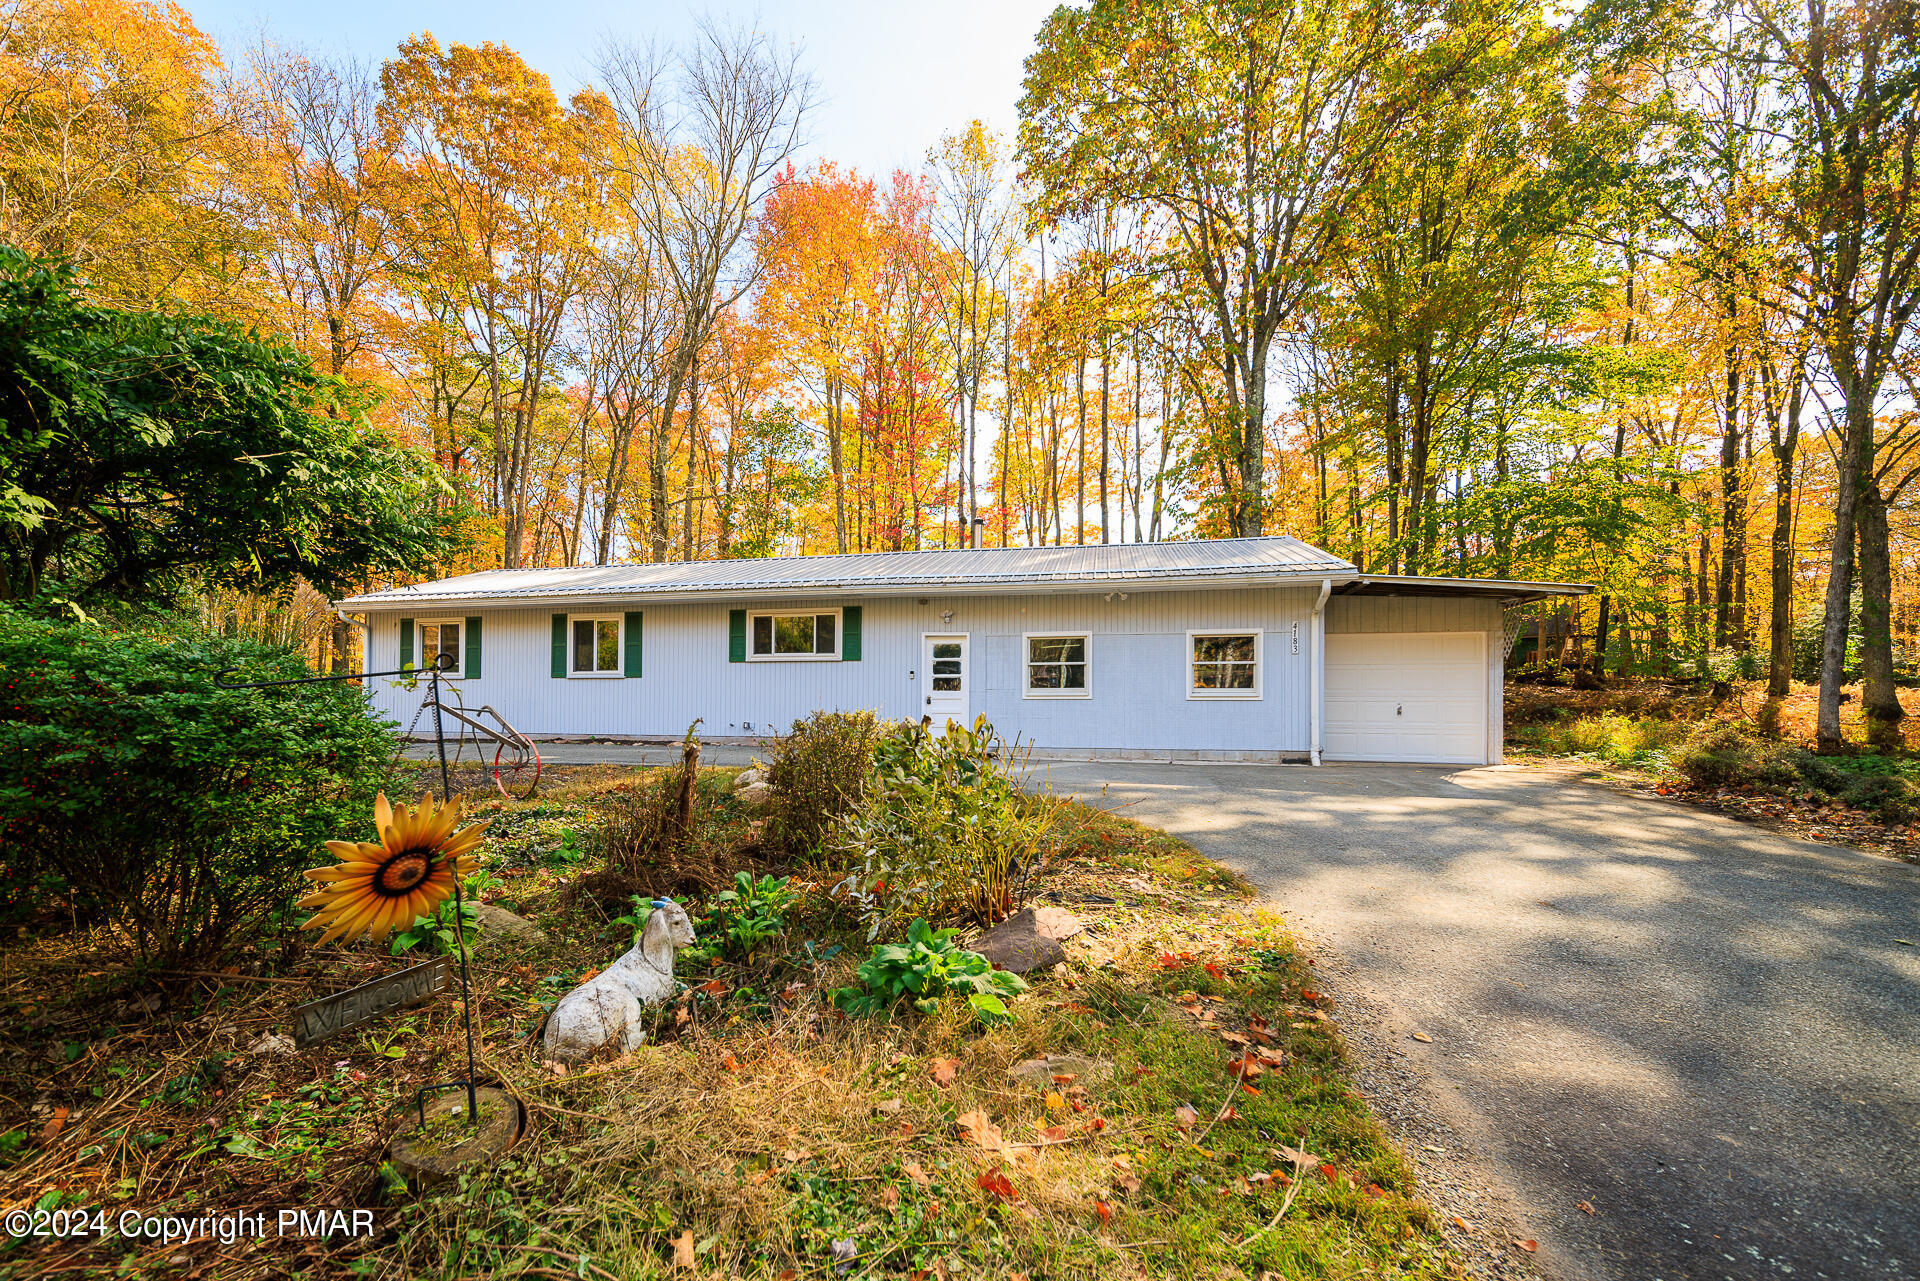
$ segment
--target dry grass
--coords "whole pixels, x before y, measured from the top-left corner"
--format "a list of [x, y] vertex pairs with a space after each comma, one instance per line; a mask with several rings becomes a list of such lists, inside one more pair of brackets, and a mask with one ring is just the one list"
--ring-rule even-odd
[[[282, 975], [175, 981], [156, 1015], [32, 996], [81, 980], [111, 986], [111, 959], [79, 937], [63, 955], [18, 945], [0, 952], [0, 1002], [10, 1003], [0, 1125], [22, 1136], [0, 1176], [0, 1208], [60, 1198], [110, 1209], [209, 1211], [331, 1204], [375, 1207], [375, 1238], [143, 1247], [116, 1240], [0, 1250], [0, 1270], [15, 1275], [369, 1276], [379, 1278], [557, 1276], [647, 1277], [1112, 1276], [1450, 1276], [1456, 1270], [1402, 1162], [1347, 1082], [1339, 1037], [1312, 991], [1311, 968], [1274, 919], [1248, 913], [1237, 880], [1169, 836], [1059, 802], [1066, 845], [1034, 888], [1080, 913], [1089, 930], [1069, 945], [1070, 961], [1016, 1001], [1013, 1025], [981, 1030], [957, 1001], [930, 1015], [848, 1021], [827, 997], [850, 973], [852, 953], [803, 957], [801, 943], [847, 937], [846, 923], [817, 886], [807, 891], [785, 952], [752, 967], [714, 962], [680, 1003], [656, 1011], [654, 1040], [629, 1057], [554, 1075], [531, 1052], [544, 1008], [619, 943], [593, 913], [558, 906], [566, 876], [538, 863], [551, 835], [536, 822], [513, 826], [510, 896], [550, 932], [544, 949], [482, 952], [473, 968], [483, 1073], [529, 1102], [529, 1129], [506, 1163], [424, 1198], [385, 1191], [375, 1167], [415, 1085], [452, 1076], [459, 1060], [458, 1001], [444, 1001], [291, 1059], [246, 1053], [261, 1030], [284, 1028], [291, 1005], [394, 964], [367, 949], [330, 949]], [[1007, 1074], [1022, 1059], [1069, 1051], [1112, 1063], [1104, 1079], [1027, 1086]], [[1291, 1188], [1296, 1201], [1272, 1233], [1256, 1238], [1289, 1193], [1272, 1175], [1279, 1142], [1310, 1146], [1330, 1167]], [[1237, 1046], [1224, 1036], [1265, 1038], [1286, 1063], [1240, 1088]], [[988, 1152], [957, 1121], [982, 1111], [1014, 1149]], [[224, 1054], [223, 1073], [188, 1095], [166, 1086]], [[503, 810], [569, 821], [553, 798]], [[37, 1046], [63, 1040], [84, 1050], [58, 1067]], [[566, 782], [587, 797], [623, 784], [605, 776]], [[854, 1241], [852, 1267], [836, 1274], [833, 1242]], [[55, 1134], [34, 1101], [70, 1108]]]

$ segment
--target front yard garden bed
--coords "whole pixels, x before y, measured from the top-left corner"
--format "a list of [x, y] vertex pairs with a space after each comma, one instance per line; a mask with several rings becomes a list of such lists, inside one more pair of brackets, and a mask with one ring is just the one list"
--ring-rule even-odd
[[[1355, 1091], [1312, 961], [1231, 875], [1172, 838], [1113, 816], [1047, 798], [1049, 858], [1016, 888], [1022, 901], [1068, 907], [1087, 927], [1065, 945], [1069, 959], [1009, 1001], [1010, 1019], [983, 1021], [962, 999], [850, 1018], [834, 1002], [870, 949], [865, 928], [815, 864], [791, 858], [732, 790], [733, 769], [701, 772], [698, 827], [671, 868], [612, 875], [604, 856], [608, 819], [670, 771], [601, 767], [557, 770], [536, 800], [488, 799], [476, 778], [470, 800], [491, 823], [475, 887], [483, 898], [533, 920], [545, 941], [480, 937], [471, 961], [480, 1072], [526, 1102], [527, 1132], [502, 1163], [429, 1193], [412, 1192], [382, 1159], [387, 1141], [410, 1121], [414, 1089], [459, 1075], [463, 1058], [458, 993], [303, 1051], [282, 1040], [292, 1006], [405, 964], [369, 942], [279, 955], [247, 951], [212, 971], [131, 977], [103, 932], [33, 931], [0, 950], [0, 1206], [104, 1213], [106, 1236], [12, 1239], [0, 1252], [8, 1276], [767, 1277], [1453, 1276], [1461, 1271], [1400, 1157]], [[681, 997], [649, 1011], [650, 1041], [635, 1052], [557, 1070], [535, 1054], [545, 1011], [631, 943], [633, 897], [671, 893], [707, 928], [680, 960]], [[123, 1212], [207, 1218], [288, 1209], [371, 1210], [372, 1234], [137, 1240], [112, 1229]], [[754, 886], [783, 883], [778, 929], [745, 947], [718, 943], [744, 910], [715, 899], [744, 870]], [[1032, 1064], [1048, 1056], [1076, 1056], [1078, 1072]]]

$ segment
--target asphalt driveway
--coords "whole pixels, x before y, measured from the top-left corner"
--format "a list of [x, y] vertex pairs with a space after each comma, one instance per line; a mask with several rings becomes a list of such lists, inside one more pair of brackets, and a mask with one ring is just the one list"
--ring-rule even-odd
[[1116, 808], [1178, 835], [1250, 878], [1303, 932], [1331, 950], [1385, 1028], [1375, 1029], [1435, 1078], [1435, 1093], [1481, 1141], [1546, 1272], [1558, 1278], [1884, 1278], [1920, 1276], [1920, 946], [1920, 903], [1920, 868], [1781, 837], [1697, 810], [1620, 796], [1541, 769], [1345, 766], [1327, 768], [1073, 763], [1044, 766], [1057, 791]]

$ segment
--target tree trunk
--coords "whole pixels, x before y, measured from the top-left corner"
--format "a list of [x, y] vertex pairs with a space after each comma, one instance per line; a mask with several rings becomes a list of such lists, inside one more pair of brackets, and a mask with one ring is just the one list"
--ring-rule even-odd
[[1775, 468], [1775, 514], [1770, 546], [1771, 598], [1769, 628], [1770, 659], [1767, 692], [1771, 697], [1784, 697], [1789, 691], [1793, 667], [1792, 629], [1794, 474], [1803, 399], [1804, 378], [1799, 365], [1790, 372], [1794, 382], [1788, 394], [1784, 423], [1776, 412], [1769, 420], [1770, 442]]
[[1848, 396], [1847, 429], [1838, 471], [1824, 623], [1817, 721], [1817, 743], [1824, 750], [1840, 749], [1844, 740], [1839, 715], [1855, 564], [1856, 520], [1871, 446], [1872, 405], [1859, 403], [1860, 396]]
[[1099, 457], [1098, 496], [1102, 545], [1110, 542], [1109, 517], [1110, 419], [1110, 355], [1108, 339], [1103, 332], [1101, 343], [1100, 368], [1100, 432], [1101, 436]]
[[1892, 661], [1890, 603], [1891, 597], [1891, 574], [1887, 506], [1877, 481], [1872, 481], [1860, 492], [1858, 520], [1859, 559], [1862, 594], [1861, 619], [1862, 643], [1861, 659], [1864, 688], [1864, 711], [1869, 741], [1878, 746], [1895, 746], [1902, 740], [1899, 725], [1905, 714], [1898, 700]]
[[1086, 361], [1083, 355], [1076, 358], [1076, 392], [1078, 403], [1078, 460], [1076, 482], [1076, 545], [1083, 545], [1085, 540], [1086, 507], [1087, 419], [1088, 410], [1084, 377]]
[[[1720, 478], [1722, 494], [1721, 555], [1714, 597], [1714, 646], [1741, 645], [1744, 620], [1735, 613], [1735, 577], [1744, 561], [1745, 506], [1741, 464], [1741, 431], [1740, 427], [1741, 375], [1738, 348], [1730, 344], [1725, 355], [1724, 427], [1720, 460]], [[1729, 321], [1736, 317], [1736, 305], [1729, 299], [1728, 310]]]

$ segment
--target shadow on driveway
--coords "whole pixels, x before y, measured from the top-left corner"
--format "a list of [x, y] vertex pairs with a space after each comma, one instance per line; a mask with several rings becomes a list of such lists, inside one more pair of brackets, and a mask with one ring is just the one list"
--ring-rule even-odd
[[1057, 789], [1175, 833], [1249, 878], [1308, 934], [1335, 951], [1369, 995], [1407, 1022], [1384, 1032], [1453, 1089], [1522, 1201], [1548, 1271], [1567, 1278], [1882, 1278], [1920, 1276], [1920, 947], [1920, 901], [1920, 868], [1776, 836], [1713, 814], [1612, 794], [1545, 769], [1336, 766], [1322, 768], [1077, 763], [1039, 767]]

